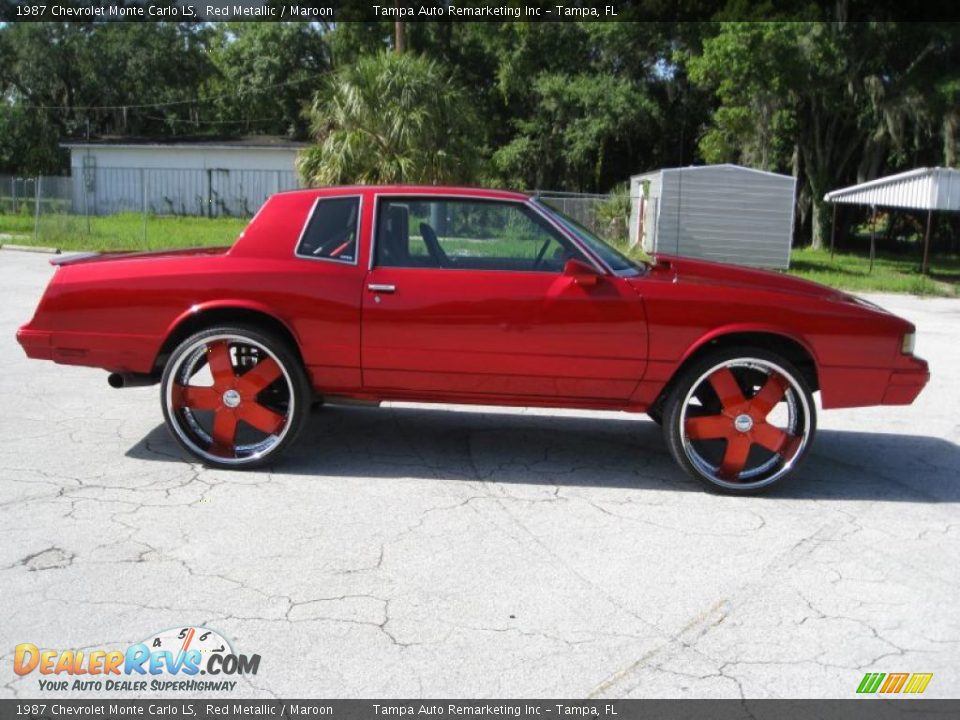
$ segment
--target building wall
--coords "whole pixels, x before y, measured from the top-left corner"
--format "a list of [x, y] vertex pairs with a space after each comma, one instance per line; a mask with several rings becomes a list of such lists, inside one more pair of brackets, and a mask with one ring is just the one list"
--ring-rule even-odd
[[71, 148], [72, 201], [74, 212], [99, 215], [123, 212], [150, 212], [161, 215], [251, 216], [271, 194], [298, 187], [295, 169], [297, 148], [243, 148], [141, 146], [121, 147], [85, 146]]

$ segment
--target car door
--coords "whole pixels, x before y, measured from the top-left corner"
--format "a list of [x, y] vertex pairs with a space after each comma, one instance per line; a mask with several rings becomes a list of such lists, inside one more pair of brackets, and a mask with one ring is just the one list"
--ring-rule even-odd
[[361, 359], [364, 388], [390, 397], [425, 397], [453, 400], [554, 401], [573, 400], [608, 404], [626, 401], [643, 374], [647, 342], [642, 300], [628, 284], [609, 274], [583, 282], [562, 271], [569, 259], [593, 264], [576, 245], [526, 203], [469, 197], [381, 196], [377, 199], [373, 255], [362, 305]]

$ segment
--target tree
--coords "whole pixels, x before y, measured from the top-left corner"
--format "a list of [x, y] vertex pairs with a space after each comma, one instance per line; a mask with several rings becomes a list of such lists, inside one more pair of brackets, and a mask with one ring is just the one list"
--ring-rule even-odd
[[111, 22], [107, 23], [14, 23], [0, 27], [0, 121], [5, 129], [0, 135], [0, 157], [6, 158], [6, 169], [22, 172], [58, 172], [65, 159], [57, 144], [65, 137], [104, 134], [159, 134], [197, 123], [201, 88], [213, 70], [203, 47], [209, 29], [184, 24]]
[[207, 90], [217, 108], [217, 120], [224, 130], [306, 137], [309, 127], [305, 114], [309, 101], [322, 86], [330, 67], [330, 57], [322, 28], [310, 23], [265, 23], [231, 22], [217, 24], [212, 42], [211, 59], [217, 69], [217, 76]]
[[[793, 171], [800, 184], [800, 220], [809, 222], [813, 247], [821, 247], [830, 225], [823, 201], [824, 193], [839, 186], [875, 177], [881, 172], [927, 158], [937, 162], [940, 154], [929, 152], [943, 134], [943, 144], [950, 146], [949, 101], [937, 110], [935, 88], [941, 88], [943, 97], [949, 96], [951, 85], [937, 80], [957, 76], [956, 64], [947, 60], [956, 50], [956, 29], [909, 23], [848, 23], [838, 22], [729, 23], [704, 42], [702, 54], [684, 58], [692, 80], [714, 92], [719, 104], [699, 146], [707, 162], [736, 161], [765, 169]], [[933, 117], [939, 113], [945, 118], [941, 123]]]
[[537, 100], [537, 111], [529, 117], [516, 120], [517, 137], [497, 150], [493, 157], [495, 168], [513, 184], [532, 188], [581, 189], [600, 190], [623, 178], [612, 177], [606, 166], [607, 160], [649, 133], [657, 109], [635, 82], [606, 75], [582, 75], [542, 74], [532, 83]]
[[401, 54], [382, 52], [361, 58], [355, 65], [342, 67], [335, 75], [326, 90], [318, 94], [309, 114], [316, 144], [301, 154], [297, 165], [304, 182], [313, 185], [404, 182], [432, 184], [448, 182], [470, 182], [475, 178], [481, 154], [479, 124], [468, 96], [438, 62], [408, 52]]

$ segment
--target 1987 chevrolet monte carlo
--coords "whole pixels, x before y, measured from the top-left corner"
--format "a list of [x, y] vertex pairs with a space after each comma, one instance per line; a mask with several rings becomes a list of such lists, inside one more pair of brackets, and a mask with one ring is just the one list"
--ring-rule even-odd
[[113, 387], [160, 383], [162, 411], [173, 436], [188, 453], [211, 467], [244, 468], [271, 462], [295, 440], [316, 400], [399, 400], [645, 411], [661, 425], [669, 450], [683, 469], [715, 490], [742, 494], [768, 488], [796, 468], [814, 440], [817, 390], [824, 408], [911, 404], [929, 379], [926, 362], [913, 356], [914, 326], [853, 296], [780, 274], [661, 255], [649, 266], [629, 260], [571, 220], [527, 194], [449, 187], [365, 186], [286, 192], [271, 197], [232, 247], [165, 252], [74, 255], [51, 261], [58, 266], [32, 320], [16, 334], [28, 357], [107, 369]]

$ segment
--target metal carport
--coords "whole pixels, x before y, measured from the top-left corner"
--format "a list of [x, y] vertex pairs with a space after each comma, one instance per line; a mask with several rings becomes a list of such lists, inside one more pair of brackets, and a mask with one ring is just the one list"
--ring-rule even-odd
[[[927, 218], [923, 252], [922, 272], [925, 276], [928, 272], [928, 264], [932, 211], [960, 211], [960, 170], [936, 167], [932, 168], [921, 168], [832, 191], [824, 195], [824, 201], [834, 205], [834, 218], [831, 242], [831, 254], [834, 248], [835, 236], [836, 204], [854, 204], [871, 206], [875, 215], [877, 207], [897, 208], [927, 211]], [[874, 255], [874, 239], [871, 235], [871, 269]]]

